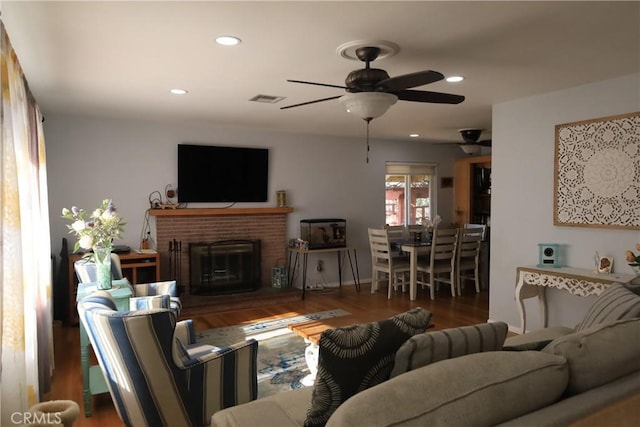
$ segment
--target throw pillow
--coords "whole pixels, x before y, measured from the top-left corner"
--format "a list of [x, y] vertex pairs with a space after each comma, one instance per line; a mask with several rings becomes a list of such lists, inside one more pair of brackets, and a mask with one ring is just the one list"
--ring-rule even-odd
[[318, 368], [310, 406], [305, 423], [305, 427], [324, 426], [335, 410], [348, 398], [361, 391], [387, 380], [391, 372], [396, 351], [409, 337], [423, 332], [430, 326], [432, 313], [421, 308], [415, 308], [386, 320], [365, 324], [327, 330], [322, 333], [319, 342], [319, 351]]
[[134, 297], [129, 299], [130, 309], [131, 311], [138, 310], [165, 309], [169, 308], [170, 303], [170, 299], [169, 295], [155, 295], [157, 296], [152, 296]]
[[606, 323], [631, 318], [640, 317], [640, 296], [631, 291], [622, 284], [615, 283], [607, 287], [603, 293], [598, 296], [594, 304], [589, 310], [584, 318], [576, 327], [576, 331], [584, 330], [597, 324]]
[[542, 352], [548, 353], [565, 357], [568, 361], [570, 373], [567, 391], [569, 395], [578, 394], [640, 370], [640, 319], [632, 319], [597, 325], [582, 331], [559, 338], [551, 342]]
[[420, 367], [443, 360], [480, 352], [501, 350], [507, 334], [508, 326], [505, 322], [493, 322], [484, 324], [447, 329], [415, 335], [406, 341], [396, 353], [394, 366], [391, 374], [391, 378]]

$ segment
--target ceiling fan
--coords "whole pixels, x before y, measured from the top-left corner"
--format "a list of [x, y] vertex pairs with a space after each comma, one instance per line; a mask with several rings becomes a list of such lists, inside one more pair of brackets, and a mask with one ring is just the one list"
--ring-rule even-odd
[[492, 143], [491, 139], [483, 140], [479, 140], [481, 134], [483, 129], [470, 128], [466, 129], [460, 129], [459, 131], [462, 137], [463, 141], [460, 145], [461, 149], [467, 154], [476, 154], [481, 151], [481, 147], [491, 147]]
[[370, 67], [370, 63], [378, 58], [381, 48], [374, 46], [363, 46], [355, 50], [356, 57], [365, 63], [365, 68], [351, 71], [345, 80], [345, 86], [296, 80], [286, 80], [289, 82], [345, 89], [348, 95], [338, 95], [281, 107], [282, 110], [340, 98], [340, 102], [346, 106], [347, 110], [359, 116], [367, 122], [381, 115], [398, 100], [428, 103], [457, 104], [465, 100], [464, 96], [438, 92], [410, 90], [412, 88], [443, 80], [444, 76], [439, 72], [428, 70], [415, 72], [394, 77], [390, 77], [385, 70]]

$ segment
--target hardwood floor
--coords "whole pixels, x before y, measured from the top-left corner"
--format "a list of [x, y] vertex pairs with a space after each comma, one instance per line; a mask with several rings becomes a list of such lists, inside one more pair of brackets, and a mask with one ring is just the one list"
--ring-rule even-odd
[[[468, 286], [461, 296], [453, 298], [444, 286], [437, 294], [434, 301], [429, 300], [428, 292], [419, 290], [416, 301], [410, 301], [408, 293], [396, 292], [391, 299], [387, 299], [387, 291], [383, 289], [375, 294], [371, 294], [369, 284], [363, 284], [361, 292], [357, 293], [353, 286], [347, 286], [342, 288], [308, 292], [305, 300], [298, 299], [264, 306], [241, 309], [203, 313], [199, 310], [192, 315], [196, 330], [201, 330], [244, 323], [250, 323], [262, 319], [279, 318], [340, 308], [350, 312], [355, 318], [367, 321], [372, 318], [383, 319], [415, 307], [422, 307], [432, 312], [435, 330], [487, 322], [488, 316], [488, 292], [475, 293], [472, 286]], [[109, 394], [93, 395], [92, 417], [84, 417], [79, 347], [79, 327], [65, 327], [61, 325], [54, 325], [55, 370], [52, 383], [52, 390], [45, 396], [45, 400], [69, 399], [78, 402], [81, 407], [81, 413], [74, 427], [103, 427], [122, 426]]]

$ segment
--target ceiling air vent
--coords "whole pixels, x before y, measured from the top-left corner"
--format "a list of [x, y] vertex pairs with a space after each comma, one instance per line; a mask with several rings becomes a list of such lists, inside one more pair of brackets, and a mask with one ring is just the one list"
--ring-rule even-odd
[[267, 103], [276, 103], [286, 98], [284, 97], [267, 95], [259, 94], [250, 99], [250, 101], [256, 102]]

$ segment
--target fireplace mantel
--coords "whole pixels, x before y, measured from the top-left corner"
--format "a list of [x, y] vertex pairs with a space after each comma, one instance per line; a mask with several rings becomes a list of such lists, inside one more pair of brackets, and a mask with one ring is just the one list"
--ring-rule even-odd
[[293, 212], [293, 207], [273, 207], [271, 208], [189, 208], [167, 209], [152, 209], [148, 212], [153, 216], [204, 216], [227, 215], [252, 215], [275, 214], [285, 214]]

